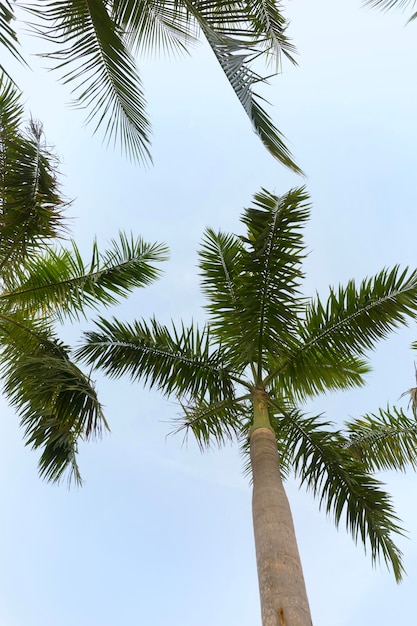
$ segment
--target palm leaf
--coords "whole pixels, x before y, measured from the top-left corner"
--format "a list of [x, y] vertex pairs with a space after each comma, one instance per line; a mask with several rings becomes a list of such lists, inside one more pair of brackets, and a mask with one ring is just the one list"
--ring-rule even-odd
[[24, 258], [38, 251], [40, 244], [61, 235], [65, 230], [62, 213], [63, 208], [68, 204], [62, 196], [57, 177], [57, 159], [45, 142], [41, 125], [32, 120], [25, 132], [20, 130], [22, 107], [20, 103], [20, 95], [12, 83], [2, 76], [0, 80], [0, 239], [1, 248], [0, 266], [3, 282], [6, 283]]
[[392, 537], [393, 533], [403, 535], [403, 530], [399, 525], [389, 496], [382, 488], [382, 484], [370, 475], [365, 465], [352, 455], [345, 445], [345, 438], [337, 431], [329, 431], [327, 422], [323, 423], [320, 417], [307, 417], [295, 410], [289, 413], [283, 413], [279, 404], [276, 408], [277, 413], [273, 420], [273, 425], [279, 441], [279, 449], [286, 463], [290, 463], [295, 473], [301, 481], [319, 500], [320, 508], [324, 507], [327, 513], [332, 515], [337, 527], [343, 515], [346, 521], [346, 527], [351, 533], [356, 543], [359, 537], [365, 546], [370, 545], [372, 559], [375, 563], [382, 556], [387, 565], [392, 568], [397, 581], [401, 580], [404, 571], [401, 560], [401, 553], [394, 543]]
[[[264, 383], [269, 384], [274, 378], [300, 381], [299, 397], [303, 398], [310, 393], [308, 387], [303, 389], [306, 373], [309, 377], [308, 385], [314, 393], [324, 390], [328, 384], [331, 389], [332, 380], [336, 383], [340, 376], [339, 363], [347, 364], [347, 373], [351, 364], [353, 384], [360, 383], [367, 368], [362, 358], [366, 352], [372, 350], [377, 342], [387, 337], [390, 332], [407, 323], [407, 318], [415, 315], [417, 308], [417, 272], [400, 271], [397, 266], [390, 270], [384, 270], [371, 279], [365, 279], [358, 288], [353, 280], [345, 287], [339, 287], [338, 291], [332, 290], [325, 306], [318, 297], [307, 305], [305, 322], [300, 320], [298, 332], [299, 346], [277, 363]], [[327, 374], [326, 378], [320, 380], [320, 370], [314, 382], [312, 376], [315, 367], [320, 368], [320, 362], [323, 366], [322, 372]]]
[[[271, 25], [265, 20], [260, 19], [260, 15], [256, 16], [248, 7], [237, 2], [230, 2], [222, 3], [215, 0], [184, 0], [184, 5], [188, 11], [196, 20], [235, 93], [252, 123], [254, 129], [269, 152], [284, 165], [297, 173], [302, 174], [302, 170], [297, 166], [284, 142], [285, 138], [274, 126], [270, 117], [258, 102], [264, 99], [253, 91], [254, 85], [267, 82], [267, 77], [262, 77], [251, 67], [259, 57], [261, 51], [256, 47], [256, 43], [259, 39], [259, 29], [262, 24], [266, 31], [263, 35], [263, 41], [267, 41], [271, 34]], [[287, 40], [282, 38], [280, 43], [285, 49], [288, 57], [293, 49]]]
[[216, 402], [210, 402], [203, 400], [198, 403], [189, 405], [182, 404], [183, 413], [177, 420], [178, 426], [173, 433], [176, 434], [185, 431], [185, 441], [187, 441], [190, 431], [196, 440], [201, 450], [208, 448], [214, 442], [219, 447], [225, 444], [226, 441], [236, 439], [241, 435], [242, 429], [242, 421], [241, 417], [242, 409], [240, 403], [242, 399], [236, 399], [232, 397]]
[[129, 49], [148, 53], [166, 49], [175, 53], [187, 51], [188, 45], [196, 43], [197, 35], [195, 21], [183, 8], [177, 0], [113, 0], [112, 7], [112, 16], [124, 34], [124, 40]]
[[35, 449], [43, 449], [39, 464], [40, 475], [48, 480], [60, 482], [65, 472], [69, 470], [69, 481], [80, 483], [81, 479], [76, 459], [78, 441], [102, 434], [102, 430], [108, 428], [94, 388], [89, 378], [69, 359], [69, 348], [59, 341], [46, 323], [32, 323], [17, 313], [8, 318], [0, 317], [0, 332], [2, 339], [1, 370], [5, 395], [17, 410], [24, 428], [26, 443]]
[[377, 414], [372, 413], [355, 420], [346, 422], [347, 438], [345, 447], [359, 458], [369, 471], [400, 470], [404, 472], [408, 465], [417, 470], [417, 424], [415, 420], [407, 417], [401, 409], [387, 407], [387, 409], [380, 409]]
[[388, 11], [394, 9], [403, 10], [410, 6], [412, 7], [416, 4], [415, 0], [364, 0], [364, 4], [373, 8], [378, 8], [384, 11]]
[[276, 60], [277, 69], [279, 70], [281, 62], [281, 56], [284, 55], [291, 63], [296, 64], [294, 57], [296, 51], [295, 47], [291, 42], [286, 33], [288, 24], [283, 14], [282, 3], [272, 0], [254, 0], [246, 3], [246, 9], [248, 18], [250, 25], [249, 33], [254, 33], [259, 47], [263, 47], [266, 54]]
[[[0, 46], [21, 62], [25, 63], [22, 56], [19, 51], [18, 47], [19, 43], [18, 38], [15, 31], [11, 25], [15, 18], [12, 3], [7, 0], [2, 0], [0, 3]], [[4, 68], [0, 63], [0, 73], [6, 73]]]
[[134, 59], [125, 45], [120, 30], [108, 11], [108, 4], [102, 0], [53, 0], [43, 3], [42, 9], [34, 8], [29, 9], [41, 22], [41, 26], [32, 23], [33, 30], [54, 45], [56, 50], [42, 55], [58, 62], [53, 69], [60, 71], [63, 83], [74, 85], [72, 90], [76, 98], [76, 104], [82, 108], [87, 107], [89, 111], [87, 122], [95, 120], [95, 132], [99, 127], [104, 127], [104, 135], [108, 142], [115, 142], [118, 138], [131, 159], [146, 161], [150, 159], [149, 146], [150, 127], [146, 113], [146, 103]]
[[119, 377], [127, 373], [132, 380], [142, 380], [152, 388], [156, 386], [167, 396], [173, 395], [177, 398], [197, 397], [203, 398], [207, 395], [210, 402], [234, 397], [233, 380], [221, 349], [210, 351], [210, 336], [207, 329], [200, 331], [192, 326], [188, 329], [183, 326], [180, 331], [173, 328], [172, 332], [152, 319], [149, 325], [144, 321], [136, 321], [129, 325], [114, 320], [110, 322], [101, 318], [98, 324], [98, 330], [85, 333], [86, 340], [76, 355], [86, 362], [100, 368], [113, 377]]
[[32, 314], [38, 312], [56, 315], [61, 321], [65, 316], [76, 317], [85, 312], [86, 307], [96, 308], [100, 305], [110, 305], [116, 303], [119, 298], [131, 292], [134, 288], [148, 285], [158, 277], [161, 272], [153, 265], [166, 259], [167, 248], [163, 245], [145, 243], [140, 237], [136, 240], [121, 233], [119, 241], [113, 240], [111, 249], [101, 255], [95, 243], [90, 265], [86, 266], [74, 242], [72, 250], [63, 249], [56, 251], [50, 249], [41, 257], [28, 259], [21, 268], [17, 268], [14, 277], [14, 282], [9, 290], [0, 295], [0, 305], [8, 309], [18, 305], [20, 309]]
[[[212, 319], [211, 324], [216, 338], [222, 342], [234, 362], [254, 363], [260, 377], [264, 363], [264, 356], [269, 352], [276, 354], [293, 342], [294, 323], [300, 306], [298, 288], [302, 276], [301, 261], [304, 256], [304, 248], [301, 229], [308, 215], [307, 197], [303, 189], [294, 189], [280, 198], [264, 190], [254, 197], [254, 207], [246, 211], [242, 220], [247, 228], [247, 236], [241, 238], [243, 245], [235, 240], [209, 234], [202, 249], [200, 266], [203, 272], [203, 289], [210, 301], [208, 308]], [[218, 293], [216, 279], [222, 276]], [[216, 261], [216, 254], [219, 249], [219, 255]]]

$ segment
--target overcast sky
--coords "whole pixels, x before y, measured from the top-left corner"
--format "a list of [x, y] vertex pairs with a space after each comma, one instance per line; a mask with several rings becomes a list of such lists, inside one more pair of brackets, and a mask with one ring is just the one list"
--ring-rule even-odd
[[[154, 314], [163, 321], [204, 320], [196, 270], [196, 252], [205, 226], [241, 233], [240, 214], [261, 187], [280, 193], [305, 182], [313, 203], [312, 218], [306, 232], [308, 247], [306, 294], [325, 293], [327, 286], [372, 274], [395, 263], [416, 267], [417, 24], [405, 26], [406, 16], [366, 11], [356, 1], [294, 0], [287, 8], [292, 21], [290, 33], [299, 50], [299, 68], [286, 65], [265, 93], [274, 106], [271, 113], [279, 129], [286, 135], [299, 165], [308, 175], [305, 181], [280, 167], [264, 150], [210, 51], [202, 44], [191, 57], [172, 60], [160, 56], [140, 62], [154, 129], [154, 168], [141, 169], [105, 147], [83, 124], [83, 113], [68, 109], [69, 94], [33, 59], [33, 73], [19, 71], [28, 113], [43, 121], [47, 137], [61, 156], [65, 194], [75, 200], [70, 209], [74, 237], [87, 255], [95, 234], [102, 248], [121, 229], [140, 234], [148, 241], [166, 241], [172, 253], [163, 278], [151, 288], [139, 290], [116, 313], [123, 321]], [[24, 447], [16, 415], [2, 402], [0, 445], [0, 491], [2, 498], [0, 545], [0, 623], [9, 626], [113, 626], [143, 624], [149, 626], [257, 626], [261, 624], [251, 523], [251, 493], [237, 445], [202, 455], [191, 440], [185, 448], [180, 436], [166, 437], [179, 410], [173, 403], [126, 380], [114, 382], [93, 374], [113, 432], [101, 441], [82, 446], [79, 460], [86, 485], [80, 490], [46, 484], [37, 477], [37, 454]], [[385, 475], [409, 537], [401, 541], [408, 576], [399, 587], [384, 566], [373, 568], [361, 545], [356, 547], [342, 525], [337, 532], [313, 499], [290, 480], [288, 488], [315, 626], [390, 626], [394, 623], [412, 624], [416, 611], [417, 550], [416, 475]], [[336, 422], [397, 402], [402, 392], [414, 385], [414, 355], [409, 346], [417, 337], [416, 327], [399, 332], [375, 352], [368, 386], [363, 390], [323, 397], [310, 407]], [[24, 39], [26, 48], [40, 51], [42, 43]], [[79, 328], [64, 330], [75, 341]]]

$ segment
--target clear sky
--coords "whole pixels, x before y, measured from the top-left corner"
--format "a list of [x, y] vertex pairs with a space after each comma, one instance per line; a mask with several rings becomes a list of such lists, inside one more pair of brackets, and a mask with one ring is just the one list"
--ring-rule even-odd
[[[24, 447], [16, 415], [2, 402], [0, 445], [0, 491], [2, 502], [0, 529], [0, 624], [7, 626], [214, 626], [261, 626], [251, 522], [251, 493], [237, 445], [202, 455], [192, 441], [184, 447], [180, 436], [167, 437], [178, 410], [174, 403], [125, 380], [113, 382], [93, 374], [113, 432], [101, 441], [82, 446], [79, 460], [86, 485], [80, 490], [46, 484], [37, 477], [37, 454]], [[272, 115], [305, 173], [314, 208], [306, 234], [308, 246], [306, 293], [325, 292], [328, 285], [363, 277], [395, 263], [416, 267], [417, 197], [417, 93], [416, 80], [417, 24], [405, 25], [405, 15], [370, 12], [354, 1], [294, 0], [287, 8], [292, 21], [290, 33], [299, 50], [299, 68], [284, 65], [283, 74], [272, 81], [265, 95], [273, 104]], [[118, 153], [106, 150], [83, 124], [83, 114], [65, 107], [69, 92], [55, 84], [53, 75], [41, 71], [35, 58], [31, 74], [20, 71], [28, 111], [44, 122], [46, 136], [61, 155], [65, 194], [75, 200], [70, 210], [74, 236], [87, 255], [95, 234], [102, 248], [121, 229], [140, 234], [148, 241], [166, 241], [172, 253], [163, 278], [151, 288], [137, 292], [116, 311], [122, 320], [155, 314], [161, 321], [204, 320], [196, 267], [196, 252], [205, 226], [241, 233], [240, 213], [260, 187], [282, 193], [304, 181], [281, 167], [262, 148], [210, 51], [202, 44], [191, 57], [171, 60], [161, 56], [141, 62], [154, 130], [154, 167], [146, 170], [130, 164]], [[399, 587], [384, 567], [373, 569], [361, 546], [356, 547], [342, 525], [338, 532], [310, 496], [289, 480], [288, 488], [315, 626], [385, 626], [414, 623], [416, 610], [417, 549], [416, 476], [411, 471], [406, 475], [384, 475], [409, 536], [401, 542], [408, 576]], [[417, 337], [415, 326], [400, 332], [375, 352], [368, 386], [360, 391], [326, 396], [309, 407], [341, 425], [343, 420], [397, 402], [402, 392], [414, 385], [414, 355], [409, 346]], [[25, 40], [25, 45], [39, 51], [42, 43]], [[64, 332], [76, 341], [79, 327]]]

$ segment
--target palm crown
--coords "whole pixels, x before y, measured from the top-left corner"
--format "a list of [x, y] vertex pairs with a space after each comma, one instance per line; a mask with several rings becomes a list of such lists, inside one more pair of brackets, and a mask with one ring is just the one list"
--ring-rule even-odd
[[136, 287], [146, 285], [158, 276], [154, 263], [166, 258], [166, 247], [158, 245], [150, 245], [122, 234], [103, 255], [94, 244], [90, 264], [85, 264], [75, 244], [70, 248], [52, 247], [52, 242], [65, 231], [62, 211], [66, 204], [61, 194], [57, 178], [56, 160], [45, 144], [41, 127], [32, 121], [25, 133], [20, 129], [22, 112], [18, 94], [10, 82], [4, 81], [0, 85], [0, 373], [5, 394], [17, 409], [21, 417], [27, 443], [43, 450], [40, 462], [40, 473], [48, 479], [59, 480], [68, 467], [75, 480], [80, 481], [76, 457], [78, 440], [100, 433], [107, 425], [92, 382], [70, 358], [70, 350], [59, 338], [55, 329], [58, 322], [85, 314], [88, 308], [112, 304]]
[[[366, 353], [381, 339], [417, 312], [417, 271], [385, 270], [358, 285], [352, 280], [346, 286], [331, 290], [327, 301], [301, 296], [302, 262], [306, 252], [301, 230], [309, 215], [308, 195], [301, 187], [278, 197], [264, 190], [255, 196], [253, 207], [246, 210], [242, 219], [247, 233], [240, 237], [207, 229], [200, 252], [202, 286], [207, 299], [208, 323], [202, 330], [194, 325], [170, 329], [153, 319], [149, 322], [141, 320], [129, 324], [101, 319], [96, 330], [88, 333], [78, 354], [90, 364], [94, 364], [115, 378], [124, 374], [145, 382], [178, 399], [184, 409], [180, 427], [192, 432], [202, 446], [236, 435], [245, 439], [258, 428], [272, 428], [275, 433], [283, 472], [294, 471], [338, 523], [343, 514], [354, 537], [370, 543], [373, 558], [383, 557], [394, 569], [397, 579], [401, 576], [400, 554], [392, 539], [392, 532], [401, 532], [388, 495], [371, 473], [376, 466], [392, 467], [416, 457], [417, 443], [415, 423], [400, 412], [387, 411], [349, 423], [345, 431], [335, 428], [323, 418], [303, 414], [299, 407], [308, 398], [331, 389], [344, 389], [363, 384], [368, 367]], [[261, 395], [267, 398], [267, 415], [256, 412], [256, 399]]]

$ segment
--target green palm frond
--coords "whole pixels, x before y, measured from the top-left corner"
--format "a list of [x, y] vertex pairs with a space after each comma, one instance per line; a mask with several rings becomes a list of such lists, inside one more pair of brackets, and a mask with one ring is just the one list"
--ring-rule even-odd
[[280, 68], [282, 54], [292, 63], [296, 64], [294, 56], [296, 49], [287, 35], [288, 24], [284, 16], [283, 11], [282, 3], [272, 0], [252, 1], [246, 3], [245, 8], [249, 22], [251, 27], [247, 31], [249, 35], [252, 39], [256, 39], [257, 46], [264, 49], [264, 55], [266, 52], [267, 57], [275, 61], [277, 72]]
[[114, 142], [119, 138], [123, 147], [132, 159], [145, 162], [151, 159], [149, 150], [150, 140], [150, 126], [146, 113], [146, 104], [141, 83], [134, 59], [123, 41], [123, 34], [109, 13], [108, 4], [102, 0], [52, 0], [44, 3], [41, 9], [32, 6], [28, 9], [35, 15], [40, 24], [32, 24], [34, 31], [46, 39], [55, 47], [55, 51], [42, 54], [45, 57], [59, 62], [53, 68], [60, 72], [62, 81], [66, 84], [71, 84], [77, 106], [88, 109], [87, 122], [95, 120], [95, 131], [104, 127], [104, 137], [109, 142]]
[[301, 229], [308, 216], [307, 196], [302, 188], [292, 190], [280, 198], [264, 190], [254, 197], [254, 208], [248, 209], [242, 220], [247, 228], [247, 235], [238, 239], [208, 231], [200, 253], [203, 289], [210, 302], [208, 306], [214, 335], [224, 345], [234, 362], [254, 363], [260, 377], [266, 352], [278, 353], [293, 343], [294, 326], [300, 306], [299, 284], [302, 277], [301, 262], [305, 254]]
[[211, 402], [234, 397], [233, 380], [221, 349], [210, 351], [210, 336], [207, 328], [202, 331], [194, 327], [169, 330], [164, 326], [153, 320], [148, 324], [143, 320], [128, 324], [100, 319], [97, 330], [86, 333], [85, 343], [77, 352], [77, 356], [89, 364], [93, 364], [112, 376], [117, 378], [127, 373], [132, 380], [142, 380], [151, 387], [157, 387], [166, 395], [173, 395], [177, 398], [197, 397], [202, 399], [207, 395]]
[[317, 351], [313, 352], [303, 352], [300, 345], [299, 351], [293, 350], [297, 356], [291, 357], [291, 351], [288, 351], [289, 356], [285, 356], [280, 359], [275, 359], [272, 355], [268, 360], [268, 371], [273, 373], [266, 376], [263, 383], [266, 388], [270, 389], [272, 394], [284, 395], [289, 400], [295, 403], [304, 402], [308, 399], [329, 391], [346, 390], [365, 386], [365, 375], [371, 370], [368, 362], [353, 355], [339, 355], [337, 351], [321, 354]]
[[[254, 86], [260, 83], [266, 83], [269, 77], [260, 76], [253, 68], [262, 53], [264, 43], [271, 40], [273, 27], [267, 18], [267, 13], [263, 11], [256, 16], [248, 5], [235, 2], [218, 2], [218, 0], [184, 0], [184, 6], [195, 19], [234, 91], [247, 114], [255, 131], [269, 152], [285, 166], [299, 174], [303, 173], [293, 159], [291, 153], [285, 144], [285, 138], [275, 127], [270, 117], [258, 102], [265, 100], [253, 91]], [[274, 33], [276, 45], [279, 36], [281, 49], [285, 50], [286, 56], [290, 57], [294, 49], [284, 35], [285, 29], [282, 23]], [[260, 50], [256, 44], [261, 40]], [[265, 31], [260, 33], [261, 25]]]
[[197, 42], [197, 30], [195, 21], [177, 0], [113, 0], [112, 7], [112, 16], [123, 32], [125, 41], [128, 49], [135, 50], [145, 53], [156, 52], [160, 50], [171, 50], [175, 53], [187, 51], [187, 47]]
[[187, 441], [190, 431], [196, 440], [201, 450], [203, 450], [211, 446], [213, 441], [219, 447], [225, 444], [226, 441], [239, 438], [242, 431], [242, 412], [243, 408], [239, 403], [245, 398], [235, 399], [232, 397], [216, 402], [210, 402], [203, 400], [197, 404], [186, 405], [182, 404], [183, 414], [177, 419], [178, 427], [175, 429], [174, 434], [185, 432], [184, 439]]
[[345, 447], [360, 459], [369, 471], [399, 470], [404, 471], [409, 466], [417, 470], [417, 424], [415, 420], [407, 417], [401, 409], [388, 406], [386, 410], [380, 408], [377, 414], [368, 414], [358, 419], [346, 423], [347, 438]]
[[22, 107], [20, 103], [20, 95], [12, 83], [3, 76], [0, 79], [0, 259], [0, 269], [3, 283], [7, 285], [9, 279], [23, 259], [38, 251], [39, 245], [66, 232], [62, 211], [68, 204], [62, 196], [57, 176], [57, 159], [45, 141], [41, 124], [31, 120], [25, 132], [20, 129], [22, 118]]
[[308, 417], [295, 410], [289, 413], [283, 413], [279, 405], [278, 412], [272, 421], [277, 434], [278, 445], [285, 462], [291, 464], [293, 470], [307, 488], [318, 498], [320, 508], [325, 508], [326, 512], [333, 517], [337, 527], [344, 515], [346, 522], [346, 527], [351, 533], [355, 541], [360, 539], [365, 547], [370, 546], [372, 559], [375, 563], [382, 556], [387, 565], [392, 568], [397, 581], [401, 580], [404, 571], [401, 561], [401, 553], [391, 538], [393, 534], [403, 535], [403, 530], [398, 524], [399, 520], [395, 513], [389, 496], [382, 488], [383, 484], [373, 478], [364, 464], [357, 459], [345, 445], [345, 439], [340, 432], [327, 430], [329, 423], [324, 421], [319, 417]]
[[112, 305], [135, 288], [148, 285], [160, 275], [160, 270], [153, 264], [167, 259], [167, 249], [165, 245], [145, 243], [141, 238], [135, 239], [120, 233], [119, 241], [113, 240], [111, 249], [101, 255], [95, 243], [90, 264], [86, 266], [74, 241], [72, 250], [68, 249], [54, 250], [48, 249], [43, 256], [28, 259], [21, 267], [16, 269], [11, 289], [0, 294], [0, 305], [8, 309], [18, 306], [27, 312], [55, 315], [61, 320], [66, 316], [78, 317], [88, 307], [96, 308], [100, 305]]
[[[19, 43], [17, 35], [11, 24], [15, 18], [13, 8], [13, 4], [7, 0], [2, 0], [0, 3], [0, 46], [11, 54], [15, 58], [24, 63], [23, 58], [18, 49]], [[0, 63], [0, 73], [6, 73], [2, 65]]]
[[43, 449], [39, 464], [40, 475], [48, 480], [60, 482], [65, 472], [69, 471], [69, 481], [82, 482], [76, 460], [78, 441], [101, 435], [103, 430], [108, 428], [92, 382], [69, 358], [69, 348], [59, 341], [47, 323], [38, 322], [32, 323], [18, 313], [6, 319], [2, 316], [0, 320], [0, 332], [2, 340], [1, 369], [4, 393], [21, 417], [21, 423], [24, 428], [26, 443], [35, 449]]
[[338, 291], [331, 290], [326, 306], [323, 306], [318, 297], [307, 309], [304, 339], [308, 348], [317, 345], [324, 348], [363, 355], [364, 351], [373, 349], [378, 340], [383, 339], [393, 330], [406, 323], [407, 318], [414, 316], [417, 310], [417, 271], [410, 272], [406, 269], [401, 271], [397, 265], [391, 270], [384, 270], [372, 278], [363, 280], [358, 289], [352, 279], [345, 288], [339, 287]]
[[[417, 311], [417, 271], [410, 272], [406, 269], [402, 271], [397, 266], [390, 270], [384, 270], [372, 278], [363, 280], [358, 289], [352, 279], [346, 287], [339, 287], [338, 291], [332, 290], [325, 306], [319, 298], [307, 304], [306, 309], [305, 320], [300, 320], [298, 332], [299, 344], [288, 356], [278, 361], [264, 383], [268, 384], [274, 379], [292, 381], [300, 381], [299, 397], [303, 398], [310, 393], [309, 385], [313, 393], [324, 391], [326, 387], [337, 388], [339, 379], [346, 382], [349, 387], [353, 384], [361, 384], [362, 376], [367, 370], [366, 362], [361, 358], [391, 332], [400, 326], [407, 324], [407, 318], [414, 316]], [[307, 382], [304, 377], [314, 372], [316, 365], [318, 375]], [[324, 378], [320, 378], [320, 364], [322, 364]], [[342, 366], [338, 372], [338, 365], [339, 360]]]
[[25, 132], [21, 130], [23, 108], [20, 102], [21, 96], [13, 84], [2, 75], [0, 80], [0, 239], [2, 252], [0, 262], [2, 273], [5, 272], [8, 259], [15, 264], [34, 247], [42, 241], [59, 236], [64, 229], [63, 225], [62, 210], [67, 204], [61, 196], [57, 176], [57, 160], [45, 142], [41, 125], [31, 120]]

